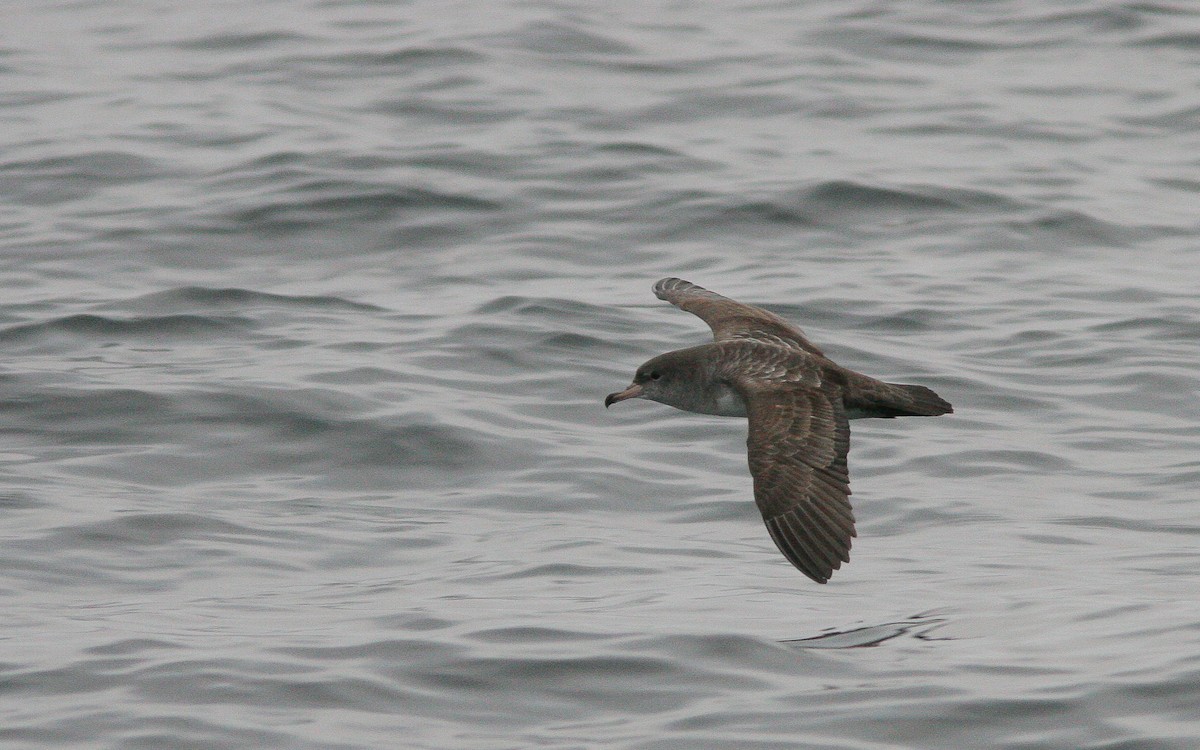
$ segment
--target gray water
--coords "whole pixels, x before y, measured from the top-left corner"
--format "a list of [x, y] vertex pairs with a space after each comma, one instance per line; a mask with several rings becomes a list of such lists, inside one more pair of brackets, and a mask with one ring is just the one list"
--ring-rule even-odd
[[[1200, 7], [1185, 2], [818, 2], [646, 3], [132, 2], [8, 3], [0, 46], [0, 603], [0, 745], [16, 748], [688, 748], [1190, 750], [1200, 746], [1200, 376], [1196, 371], [1200, 325]], [[889, 380], [927, 384], [956, 405], [946, 418], [854, 422], [850, 463], [859, 534], [849, 563], [822, 587], [801, 576], [774, 549], [751, 500], [743, 421], [684, 414], [647, 401], [601, 407], [646, 357], [707, 340], [702, 322], [652, 298], [650, 284], [673, 274], [785, 315], [843, 365]]]

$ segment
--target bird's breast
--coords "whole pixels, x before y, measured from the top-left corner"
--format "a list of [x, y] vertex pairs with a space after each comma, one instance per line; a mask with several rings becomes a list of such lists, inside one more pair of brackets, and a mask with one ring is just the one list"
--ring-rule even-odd
[[737, 391], [725, 384], [719, 384], [714, 387], [715, 397], [713, 401], [715, 408], [711, 413], [718, 416], [739, 417], [748, 417], [745, 401]]

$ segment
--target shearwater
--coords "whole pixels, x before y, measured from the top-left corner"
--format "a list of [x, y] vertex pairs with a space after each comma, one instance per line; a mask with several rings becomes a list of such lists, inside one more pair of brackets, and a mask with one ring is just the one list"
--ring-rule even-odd
[[640, 397], [695, 413], [748, 418], [748, 461], [753, 480], [755, 500], [775, 545], [799, 571], [822, 584], [848, 559], [856, 522], [851, 508], [847, 460], [850, 419], [951, 414], [952, 405], [924, 386], [887, 383], [836, 365], [796, 327], [769, 311], [735, 301], [678, 278], [665, 278], [654, 285], [655, 296], [701, 318], [712, 330], [715, 342], [661, 354], [640, 366], [629, 388], [606, 397], [605, 405]]

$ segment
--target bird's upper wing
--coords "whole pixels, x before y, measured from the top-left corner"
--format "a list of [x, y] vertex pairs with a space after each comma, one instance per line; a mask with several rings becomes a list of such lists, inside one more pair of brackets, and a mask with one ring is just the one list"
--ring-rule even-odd
[[756, 339], [805, 351], [824, 357], [823, 352], [809, 341], [799, 329], [773, 313], [756, 307], [735, 301], [679, 278], [665, 278], [654, 284], [654, 292], [657, 297], [699, 317], [711, 327], [716, 341], [739, 339]]
[[825, 583], [842, 562], [848, 562], [855, 521], [848, 497], [850, 493], [847, 463], [849, 427], [837, 389], [793, 383], [764, 383], [760, 381], [739, 384], [747, 404], [749, 421], [748, 456], [757, 503], [773, 541], [793, 565], [816, 582]]

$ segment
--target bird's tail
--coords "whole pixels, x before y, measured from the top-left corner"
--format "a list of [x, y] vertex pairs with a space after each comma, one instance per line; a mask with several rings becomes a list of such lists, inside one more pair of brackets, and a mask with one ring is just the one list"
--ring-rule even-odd
[[890, 418], [904, 416], [935, 416], [953, 412], [953, 407], [929, 388], [919, 385], [887, 383], [851, 372], [852, 386], [845, 394], [845, 404], [849, 418]]
[[926, 386], [916, 385], [887, 383], [889, 391], [885, 409], [890, 413], [885, 416], [935, 416], [953, 412], [953, 406]]

